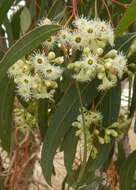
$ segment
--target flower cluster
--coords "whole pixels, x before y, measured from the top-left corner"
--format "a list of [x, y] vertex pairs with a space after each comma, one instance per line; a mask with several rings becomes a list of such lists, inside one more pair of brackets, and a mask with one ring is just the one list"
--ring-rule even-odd
[[[43, 44], [48, 48], [52, 48], [54, 44], [58, 44], [58, 47], [64, 48], [68, 53], [70, 57], [70, 62], [67, 67], [68, 69], [72, 71], [72, 75], [74, 79], [80, 82], [87, 82], [97, 78], [102, 81], [102, 82], [98, 88], [101, 91], [109, 89], [115, 85], [116, 85], [118, 79], [121, 79], [123, 75], [126, 70], [126, 62], [127, 62], [125, 57], [122, 53], [118, 53], [115, 49], [110, 50], [110, 51], [105, 53], [105, 48], [107, 45], [114, 46], [114, 34], [113, 29], [109, 23], [104, 21], [98, 20], [88, 20], [84, 18], [76, 18], [73, 22], [73, 28], [63, 27], [56, 35], [56, 39], [54, 35]], [[41, 22], [41, 24], [48, 24], [48, 23], [52, 24], [53, 22], [49, 21], [49, 19], [46, 19]], [[75, 60], [75, 55], [78, 50], [80, 53], [78, 51], [78, 56]]]
[[[19, 60], [9, 69], [9, 76], [13, 77], [14, 81], [17, 85], [17, 93], [27, 101], [33, 98], [37, 99], [42, 98], [53, 99], [55, 90], [57, 87], [57, 80], [61, 78], [63, 72], [63, 68], [59, 65], [65, 61], [63, 56], [69, 56], [65, 65], [66, 69], [70, 70], [73, 78], [79, 82], [89, 82], [96, 78], [101, 81], [100, 85], [98, 86], [98, 90], [101, 91], [107, 90], [111, 88], [117, 84], [118, 79], [121, 79], [124, 73], [127, 69], [126, 64], [127, 60], [123, 54], [114, 49], [108, 51], [105, 51], [107, 44], [111, 47], [114, 45], [114, 33], [111, 25], [107, 22], [99, 20], [88, 20], [84, 18], [76, 18], [73, 22], [72, 28], [62, 27], [60, 31], [56, 33], [44, 42], [45, 49], [49, 52], [47, 56], [45, 53], [38, 52], [31, 55], [29, 59]], [[39, 25], [43, 25], [54, 24], [54, 22], [46, 18], [47, 19], [42, 19], [39, 23]], [[56, 54], [60, 51], [62, 56], [56, 58]]]
[[36, 126], [36, 118], [33, 116], [35, 115], [33, 115], [24, 109], [22, 108], [15, 108], [14, 111], [14, 115], [15, 123], [17, 128], [22, 130], [22, 131], [26, 129], [32, 128], [32, 127]]
[[58, 85], [57, 86], [57, 81], [61, 76], [63, 72], [63, 68], [60, 65], [63, 63], [64, 59], [63, 57], [56, 57], [55, 53], [53, 52], [49, 52], [47, 56], [44, 53], [36, 52], [32, 55], [31, 55], [29, 59], [19, 60], [12, 66], [10, 68], [8, 72], [9, 76], [13, 78], [15, 83], [17, 86], [17, 94], [23, 98], [26, 102], [32, 98], [38, 99], [42, 98], [53, 99], [54, 92]]
[[[115, 85], [117, 84], [118, 78], [121, 79], [125, 70], [126, 70], [126, 61], [125, 57], [121, 54], [117, 54], [117, 51], [113, 49], [104, 55], [95, 54], [95, 55], [90, 52], [89, 53], [89, 49], [84, 49], [85, 52], [80, 60], [69, 64], [68, 67], [68, 69], [72, 70], [73, 74], [73, 78], [80, 82], [87, 82], [92, 80], [95, 78], [97, 78], [102, 81], [98, 88], [100, 91], [109, 89]], [[96, 51], [101, 52], [103, 52], [104, 51], [100, 48]], [[88, 54], [87, 52], [88, 50]]]
[[103, 117], [102, 117], [101, 113], [95, 111], [89, 110], [85, 109], [87, 108], [82, 108], [81, 112], [83, 112], [78, 116], [76, 121], [72, 123], [72, 126], [76, 128], [76, 136], [78, 136], [82, 141], [84, 134], [85, 134], [87, 142], [87, 149], [93, 159], [95, 159], [97, 155], [98, 152], [97, 147], [98, 144], [106, 144], [111, 142], [112, 138], [115, 138], [119, 136], [121, 132], [121, 126], [119, 122], [116, 122], [106, 128], [102, 128], [102, 121]]

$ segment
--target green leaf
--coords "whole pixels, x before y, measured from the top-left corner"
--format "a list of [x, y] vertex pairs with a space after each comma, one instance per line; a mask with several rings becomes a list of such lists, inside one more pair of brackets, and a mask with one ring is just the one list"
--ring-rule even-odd
[[15, 40], [19, 39], [20, 35], [20, 29], [21, 31], [20, 27], [21, 29], [20, 24], [20, 16], [22, 9], [20, 9], [15, 13], [14, 14], [11, 19], [11, 26], [14, 39]]
[[32, 20], [31, 19], [31, 15], [29, 9], [26, 7], [25, 6], [22, 10], [21, 14], [20, 15], [20, 22], [21, 30], [23, 34], [28, 30], [31, 24]]
[[136, 188], [136, 151], [134, 151], [134, 152], [130, 154], [126, 160], [124, 162], [122, 166], [122, 168], [120, 172], [120, 189], [123, 190], [135, 190]]
[[41, 0], [40, 10], [40, 14], [39, 16], [41, 19], [44, 15], [45, 17], [47, 3], [49, 1], [45, 0]]
[[136, 12], [135, 14], [136, 8], [136, 1], [134, 0], [133, 0], [128, 8], [125, 13], [118, 25], [116, 29], [115, 33], [117, 36], [121, 36], [126, 30], [129, 26], [131, 24], [135, 21], [136, 17]]
[[115, 49], [116, 49], [124, 53], [124, 54], [127, 53], [130, 46], [133, 40], [136, 36], [136, 33], [127, 33], [127, 34], [120, 36], [122, 37], [117, 37], [115, 40]]
[[38, 123], [40, 132], [42, 139], [44, 139], [48, 126], [48, 100], [44, 99], [40, 99], [38, 105]]
[[11, 46], [13, 44], [14, 40], [12, 31], [12, 27], [10, 22], [7, 16], [6, 16], [4, 20], [4, 26], [5, 26], [8, 39], [9, 46]]
[[117, 120], [120, 110], [121, 96], [121, 87], [120, 82], [118, 85], [112, 88], [108, 91], [104, 97], [102, 102], [100, 106], [100, 110], [103, 116], [103, 126], [106, 127], [107, 127]]
[[136, 74], [134, 77], [133, 91], [132, 100], [130, 110], [130, 117], [134, 117], [133, 116], [136, 110]]
[[98, 149], [98, 153], [96, 159], [93, 159], [90, 157], [87, 163], [87, 166], [86, 167], [88, 172], [93, 172], [97, 169], [101, 169], [106, 162], [109, 158], [109, 156], [113, 147], [113, 142], [110, 142], [112, 143], [101, 145], [99, 145]]
[[2, 142], [2, 146], [3, 146], [5, 150], [10, 151], [11, 136], [12, 118], [12, 113], [14, 97], [14, 86], [13, 82], [9, 79], [8, 80], [7, 75], [2, 82], [0, 82], [0, 114], [0, 138]]
[[59, 14], [60, 14], [61, 11], [64, 10], [65, 6], [64, 8], [65, 4], [63, 0], [56, 0], [54, 1], [53, 2], [53, 3], [48, 13], [48, 18], [50, 18], [50, 19], [55, 17]]
[[66, 169], [69, 175], [72, 171], [73, 162], [74, 160], [76, 151], [78, 140], [78, 139], [75, 134], [75, 129], [73, 128], [71, 128], [67, 135], [64, 138], [63, 146], [64, 152], [64, 162]]
[[[80, 105], [79, 99], [75, 85], [72, 81], [71, 83], [68, 87], [64, 95], [57, 106], [56, 110], [51, 120], [44, 142], [42, 152], [41, 162], [43, 173], [48, 183], [51, 184], [51, 178], [53, 166], [53, 159], [57, 149], [60, 144], [61, 141], [64, 137], [71, 127], [71, 124], [76, 118], [79, 113], [79, 109]], [[94, 98], [97, 94], [98, 93], [97, 91], [98, 81], [94, 81], [89, 84], [83, 85], [81, 89], [81, 94], [84, 107], [87, 104], [91, 103]]]
[[18, 59], [22, 57], [26, 54], [33, 50], [45, 40], [49, 38], [52, 34], [60, 29], [60, 26], [54, 25], [45, 25], [47, 26], [42, 26], [35, 29], [27, 34], [15, 43], [7, 52], [3, 58], [0, 63], [0, 82], [6, 74], [6, 73], [10, 66], [12, 66]]
[[2, 24], [7, 13], [14, 1], [15, 0], [2, 0], [2, 2], [0, 2], [0, 26]]

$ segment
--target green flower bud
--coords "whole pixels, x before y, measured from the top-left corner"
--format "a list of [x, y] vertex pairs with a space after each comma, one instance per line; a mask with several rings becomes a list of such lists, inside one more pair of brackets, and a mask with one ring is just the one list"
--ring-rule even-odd
[[113, 58], [117, 56], [117, 50], [114, 49], [110, 51], [103, 57], [108, 58]]
[[106, 144], [110, 143], [111, 139], [110, 140], [110, 136], [109, 136], [106, 134], [105, 133], [104, 140]]
[[99, 135], [99, 130], [97, 129], [95, 129], [93, 133], [95, 134], [93, 135]]
[[84, 55], [88, 55], [90, 53], [90, 49], [88, 47], [83, 49], [83, 53]]
[[102, 48], [98, 48], [96, 51], [96, 52], [99, 56], [103, 54], [103, 52], [104, 52]]
[[118, 133], [114, 130], [112, 128], [111, 133], [111, 134], [113, 137], [117, 137], [118, 135]]
[[55, 59], [56, 56], [54, 52], [53, 53], [52, 51], [48, 53], [48, 59], [51, 60]]
[[98, 73], [97, 76], [98, 79], [101, 80], [103, 79], [105, 75], [102, 73]]
[[99, 65], [98, 63], [97, 68], [98, 74], [100, 72], [101, 73], [105, 72], [105, 67], [103, 65]]
[[98, 139], [98, 140], [100, 144], [104, 144], [104, 139], [103, 138], [99, 136]]
[[72, 70], [74, 67], [74, 63], [69, 63], [71, 64], [68, 64], [67, 68], [70, 70]]
[[91, 152], [90, 152], [92, 159], [95, 159], [97, 155], [98, 151], [95, 146], [92, 146]]
[[62, 56], [63, 57], [59, 57], [54, 60], [55, 63], [58, 64], [62, 64], [64, 61], [64, 57]]
[[109, 69], [108, 70], [112, 68], [112, 64], [110, 62], [106, 62], [104, 65], [105, 69]]

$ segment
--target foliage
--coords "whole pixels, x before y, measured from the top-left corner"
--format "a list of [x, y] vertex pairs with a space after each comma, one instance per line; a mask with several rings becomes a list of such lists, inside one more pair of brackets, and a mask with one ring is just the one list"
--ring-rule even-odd
[[[0, 189], [10, 189], [10, 184], [13, 190], [19, 188], [19, 181], [25, 167], [24, 160], [30, 168], [29, 161], [34, 161], [36, 152], [42, 142], [41, 166], [43, 174], [47, 183], [52, 184], [52, 175], [55, 175], [55, 168], [53, 164], [54, 158], [57, 152], [63, 152], [64, 156], [64, 163], [67, 173], [62, 185], [62, 189], [66, 189], [70, 187], [81, 190], [105, 190], [117, 188], [121, 190], [135, 189], [136, 151], [126, 154], [126, 147], [122, 146], [124, 138], [128, 135], [128, 131], [132, 123], [136, 123], [136, 61], [135, 22], [136, 18], [135, 14], [136, 2], [127, 0], [116, 1], [112, 0], [93, 1], [87, 0], [83, 1], [71, 0], [66, 1], [62, 0], [41, 0], [29, 1], [13, 0], [15, 1], [1, 0], [0, 6], [0, 109]], [[122, 84], [127, 81], [129, 85], [128, 107], [124, 109], [122, 105]], [[76, 155], [80, 156], [78, 165], [75, 166]], [[91, 30], [95, 30], [93, 38], [86, 40], [89, 35], [94, 32]], [[16, 165], [20, 160], [19, 169], [21, 174], [19, 175]], [[9, 163], [9, 157], [13, 161], [12, 165], [6, 168]], [[109, 20], [109, 23], [105, 22], [101, 22], [101, 20]], [[31, 177], [31, 168], [27, 174]], [[3, 171], [8, 175], [3, 178]], [[93, 25], [93, 29], [86, 28]], [[116, 30], [114, 35], [112, 27]], [[109, 175], [110, 170], [114, 176]], [[81, 73], [85, 68], [85, 74]], [[85, 29], [89, 34], [85, 33]], [[15, 171], [13, 175], [12, 169]]]

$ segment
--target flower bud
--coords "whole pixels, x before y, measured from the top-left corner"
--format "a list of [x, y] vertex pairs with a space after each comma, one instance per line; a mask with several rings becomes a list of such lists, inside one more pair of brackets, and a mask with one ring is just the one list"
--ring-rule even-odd
[[68, 64], [67, 68], [70, 70], [74, 68], [74, 63], [69, 63], [71, 64]]
[[84, 55], [88, 55], [90, 53], [90, 49], [88, 47], [83, 49], [83, 53]]
[[103, 57], [108, 58], [115, 58], [117, 55], [117, 50], [114, 49], [110, 51]]
[[98, 140], [100, 144], [104, 144], [104, 139], [103, 138], [99, 136], [98, 139]]
[[106, 62], [104, 66], [105, 66], [105, 69], [111, 69], [112, 65], [110, 62]]
[[56, 56], [54, 52], [53, 53], [52, 51], [48, 53], [48, 59], [51, 60], [55, 59]]
[[102, 73], [98, 73], [97, 76], [98, 79], [101, 80], [104, 78], [104, 74]]
[[111, 139], [110, 140], [110, 136], [109, 136], [106, 134], [105, 133], [104, 140], [106, 144], [110, 143]]
[[99, 130], [97, 129], [94, 130], [94, 135], [99, 135]]
[[59, 57], [54, 60], [55, 63], [58, 64], [62, 64], [64, 61], [64, 57], [62, 56], [63, 57]]
[[105, 67], [102, 65], [97, 65], [97, 71], [101, 73], [105, 72]]
[[98, 48], [96, 51], [96, 52], [99, 56], [103, 54], [103, 52], [104, 52], [102, 48]]

